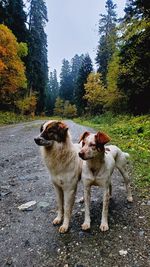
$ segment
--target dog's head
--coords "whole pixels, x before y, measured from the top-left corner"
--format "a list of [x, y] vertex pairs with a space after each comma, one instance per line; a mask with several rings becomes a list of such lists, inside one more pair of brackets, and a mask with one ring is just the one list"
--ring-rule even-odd
[[41, 125], [40, 131], [40, 135], [35, 138], [34, 139], [34, 140], [37, 145], [44, 146], [52, 146], [54, 141], [59, 142], [65, 142], [66, 140], [68, 128], [66, 124], [64, 122], [60, 121], [51, 120], [51, 121], [46, 122]]
[[99, 154], [104, 152], [104, 145], [110, 141], [110, 137], [106, 134], [100, 131], [95, 134], [88, 132], [84, 132], [82, 136], [81, 137], [79, 142], [83, 141], [82, 142], [82, 148], [79, 153], [79, 155], [82, 159], [86, 160], [91, 159], [98, 156]]

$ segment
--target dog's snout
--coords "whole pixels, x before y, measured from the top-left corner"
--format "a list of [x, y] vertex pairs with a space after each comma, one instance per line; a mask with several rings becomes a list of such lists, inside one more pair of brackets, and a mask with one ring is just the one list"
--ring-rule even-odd
[[81, 151], [78, 153], [79, 157], [83, 159], [84, 157], [84, 152]]
[[41, 140], [40, 136], [36, 137], [35, 136], [34, 140], [37, 145], [39, 145]]

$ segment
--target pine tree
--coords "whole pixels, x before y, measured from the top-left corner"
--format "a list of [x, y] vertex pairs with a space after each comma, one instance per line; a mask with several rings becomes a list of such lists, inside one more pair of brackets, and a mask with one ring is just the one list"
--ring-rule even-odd
[[75, 93], [76, 89], [76, 84], [79, 72], [80, 69], [84, 58], [84, 56], [82, 53], [81, 56], [80, 56], [76, 54], [71, 60], [71, 73], [73, 85], [73, 99], [72, 103], [75, 103], [74, 100]]
[[37, 108], [37, 112], [39, 113], [43, 111], [44, 110], [44, 106], [45, 92], [47, 87], [48, 79], [48, 74], [47, 51], [47, 36], [44, 30], [44, 28], [48, 19], [47, 18], [47, 11], [46, 7], [45, 2], [44, 0], [30, 0], [29, 21], [29, 44], [28, 42], [29, 50], [27, 64], [27, 69], [28, 85], [30, 93], [31, 94], [33, 93], [31, 92], [36, 92], [38, 97]]
[[78, 111], [78, 115], [79, 115], [83, 114], [87, 105], [87, 100], [83, 98], [85, 94], [85, 90], [84, 85], [87, 81], [87, 79], [88, 75], [92, 72], [93, 68], [91, 59], [89, 55], [87, 53], [84, 58], [81, 65], [76, 83], [76, 89], [74, 93], [75, 101], [76, 106]]
[[6, 24], [8, 28], [11, 29], [13, 33], [16, 37], [18, 42], [26, 42], [27, 40], [28, 35], [26, 25], [27, 20], [27, 16], [24, 10], [24, 5], [23, 0], [2, 0], [0, 4], [0, 23]]
[[60, 98], [64, 99], [62, 100], [67, 100], [72, 101], [73, 99], [73, 84], [71, 72], [71, 67], [68, 60], [64, 59], [62, 63], [62, 66], [60, 76], [60, 87], [59, 94]]
[[55, 105], [56, 99], [58, 97], [59, 93], [59, 85], [57, 79], [57, 73], [55, 69], [54, 70], [54, 71], [50, 73], [48, 84], [46, 91], [45, 98], [45, 103], [46, 113], [49, 114], [53, 114], [53, 110]]
[[72, 59], [71, 62], [71, 72], [73, 83], [75, 83], [77, 79], [79, 71], [81, 67], [82, 62], [84, 58], [84, 57], [83, 53], [80, 57], [77, 53]]
[[106, 78], [108, 65], [115, 50], [116, 46], [116, 24], [117, 20], [115, 10], [116, 6], [115, 3], [114, 5], [112, 0], [107, 0], [106, 3], [106, 15], [101, 14], [100, 17], [101, 17], [99, 21], [99, 42], [97, 51], [96, 62], [98, 66], [98, 73], [99, 71], [102, 75], [103, 80], [106, 85]]
[[150, 77], [149, 75], [150, 71], [149, 63], [150, 61], [150, 54], [149, 50], [150, 44], [150, 29], [149, 14], [148, 7], [150, 7], [147, 1], [137, 0], [130, 0], [127, 5], [125, 10], [126, 12], [123, 23], [125, 30], [123, 30], [122, 45], [119, 56], [120, 56], [120, 72], [118, 82], [119, 87], [127, 97], [127, 105], [126, 109], [131, 112], [135, 114], [139, 114], [149, 112], [149, 99]]

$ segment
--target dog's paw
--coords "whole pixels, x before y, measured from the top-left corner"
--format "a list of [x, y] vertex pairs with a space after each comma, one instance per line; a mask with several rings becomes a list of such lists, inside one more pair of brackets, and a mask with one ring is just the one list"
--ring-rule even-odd
[[132, 196], [128, 196], [127, 199], [128, 202], [133, 202], [133, 197]]
[[81, 229], [85, 231], [90, 229], [90, 224], [88, 223], [83, 223], [81, 227], [83, 228]]
[[64, 225], [61, 225], [59, 229], [59, 233], [66, 233], [68, 230], [68, 226]]
[[53, 225], [59, 225], [62, 221], [62, 219], [57, 217], [53, 220]]
[[101, 223], [100, 228], [101, 231], [107, 231], [109, 228], [108, 224], [106, 223]]

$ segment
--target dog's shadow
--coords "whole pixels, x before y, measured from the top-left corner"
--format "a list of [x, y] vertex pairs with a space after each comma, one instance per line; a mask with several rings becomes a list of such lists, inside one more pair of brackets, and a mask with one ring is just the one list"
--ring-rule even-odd
[[[120, 225], [122, 227], [129, 225], [130, 221], [132, 221], [133, 203], [128, 203], [124, 194], [120, 199], [117, 193], [116, 191], [114, 195], [110, 200], [108, 216], [109, 226], [110, 229], [116, 227], [116, 225]], [[92, 191], [90, 206], [91, 228], [91, 231], [98, 227], [100, 225], [102, 213], [102, 208], [103, 204], [102, 199], [102, 194], [98, 193], [97, 192], [97, 188], [95, 191], [95, 188], [93, 193]], [[77, 228], [81, 225], [78, 224], [82, 224], [84, 220], [84, 202], [80, 204], [77, 203], [76, 206], [76, 212], [75, 212], [73, 217], [74, 217], [73, 221]], [[96, 197], [92, 196], [94, 192], [94, 194]]]

